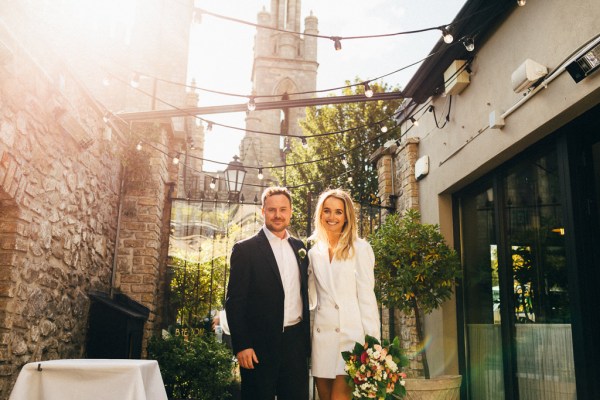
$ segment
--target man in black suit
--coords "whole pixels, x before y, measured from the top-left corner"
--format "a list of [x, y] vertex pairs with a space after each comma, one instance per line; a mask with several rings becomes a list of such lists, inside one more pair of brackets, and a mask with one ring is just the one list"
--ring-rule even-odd
[[230, 276], [225, 307], [231, 335], [233, 351], [239, 361], [242, 383], [242, 400], [273, 400], [276, 394], [278, 400], [308, 400], [308, 358], [310, 354], [310, 344], [307, 281], [308, 258], [303, 242], [290, 236], [287, 231], [292, 213], [291, 193], [284, 187], [269, 187], [262, 193], [262, 214], [264, 218], [264, 226], [255, 236], [237, 243], [233, 246], [230, 262]]

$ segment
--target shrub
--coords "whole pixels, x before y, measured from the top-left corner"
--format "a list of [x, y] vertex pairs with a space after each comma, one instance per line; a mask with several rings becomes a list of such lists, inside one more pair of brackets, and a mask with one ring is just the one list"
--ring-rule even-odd
[[224, 344], [217, 342], [213, 334], [194, 335], [188, 339], [181, 336], [169, 335], [165, 337], [152, 337], [148, 344], [148, 358], [157, 359], [167, 394], [170, 399], [183, 399], [210, 400], [227, 399], [231, 397], [230, 389], [234, 383], [234, 376], [233, 372], [234, 364], [233, 357], [230, 350]]

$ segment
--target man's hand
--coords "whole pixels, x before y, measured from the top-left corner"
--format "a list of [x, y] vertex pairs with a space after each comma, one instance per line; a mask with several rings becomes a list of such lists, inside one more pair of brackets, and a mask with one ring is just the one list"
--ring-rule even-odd
[[254, 369], [254, 363], [259, 363], [258, 359], [253, 349], [249, 348], [250, 349], [245, 349], [237, 353], [236, 357], [239, 363], [240, 367], [247, 369]]

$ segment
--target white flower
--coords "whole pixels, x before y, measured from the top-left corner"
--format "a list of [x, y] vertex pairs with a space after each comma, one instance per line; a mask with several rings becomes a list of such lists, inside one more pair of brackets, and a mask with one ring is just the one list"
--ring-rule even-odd
[[305, 248], [300, 248], [298, 251], [298, 255], [301, 260], [305, 258], [307, 254], [307, 252]]

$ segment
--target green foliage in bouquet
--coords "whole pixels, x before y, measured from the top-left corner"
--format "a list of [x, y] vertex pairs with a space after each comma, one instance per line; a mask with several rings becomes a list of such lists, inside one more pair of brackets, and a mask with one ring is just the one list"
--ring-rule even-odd
[[382, 344], [374, 337], [366, 335], [364, 344], [357, 342], [353, 350], [342, 352], [342, 356], [345, 361], [345, 369], [348, 374], [347, 380], [352, 390], [352, 397], [357, 400], [372, 399], [390, 400], [403, 398], [406, 394], [405, 383], [406, 374], [401, 369], [408, 365], [408, 359], [403, 355], [397, 336], [391, 344], [385, 339]]
[[157, 360], [169, 399], [185, 399], [206, 400], [227, 399], [231, 397], [231, 387], [235, 384], [233, 372], [234, 364], [232, 353], [224, 344], [217, 342], [213, 334], [194, 335], [187, 339], [182, 336], [172, 335], [164, 337], [152, 337], [148, 344], [148, 358]]

